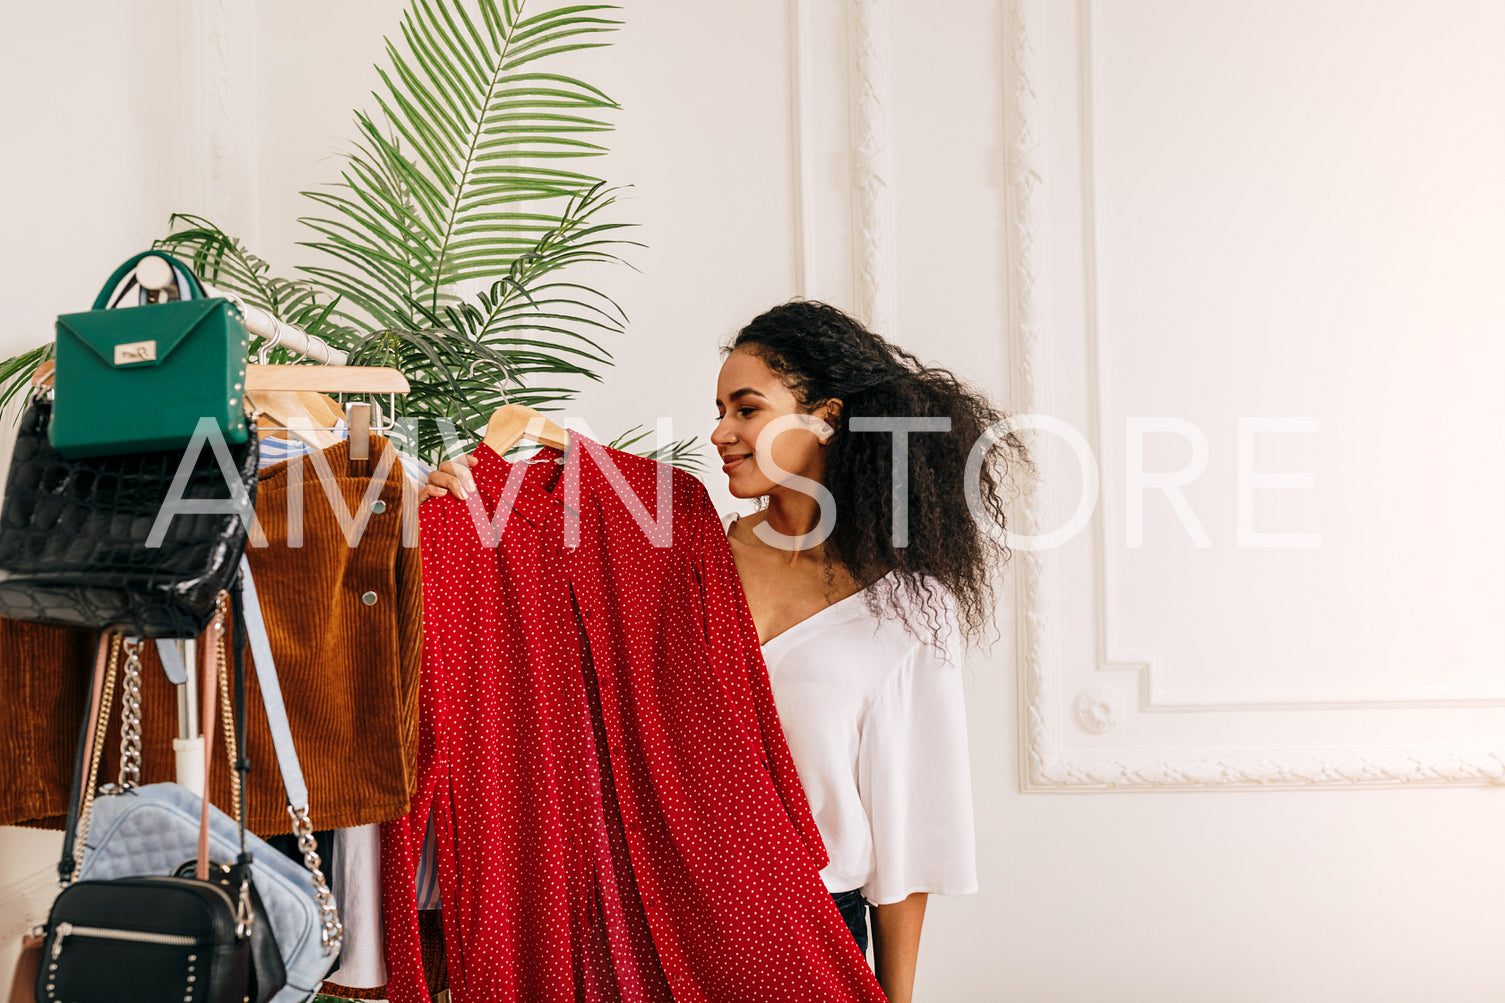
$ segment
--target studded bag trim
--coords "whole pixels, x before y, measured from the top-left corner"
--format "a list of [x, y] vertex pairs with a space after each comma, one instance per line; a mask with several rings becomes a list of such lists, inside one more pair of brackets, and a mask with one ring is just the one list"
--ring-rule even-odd
[[81, 881], [70, 886], [59, 897], [52, 910], [41, 959], [37, 989], [37, 1003], [228, 1003], [242, 1003], [248, 978], [250, 939], [235, 936], [235, 912], [228, 894], [217, 884], [188, 878], [142, 877], [110, 881]]

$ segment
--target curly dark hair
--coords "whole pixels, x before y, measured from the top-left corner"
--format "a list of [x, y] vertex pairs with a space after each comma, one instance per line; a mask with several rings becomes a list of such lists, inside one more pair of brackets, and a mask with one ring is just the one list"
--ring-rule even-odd
[[[936, 595], [932, 582], [944, 587], [955, 600], [961, 630], [969, 641], [978, 641], [993, 618], [996, 573], [1009, 557], [1009, 549], [974, 521], [963, 489], [966, 467], [973, 445], [1006, 416], [982, 394], [945, 369], [925, 365], [913, 354], [893, 344], [837, 308], [821, 302], [794, 299], [752, 319], [723, 350], [724, 355], [743, 347], [755, 352], [788, 385], [806, 414], [834, 399], [843, 403], [831, 424], [836, 430], [825, 446], [826, 486], [836, 501], [836, 523], [825, 549], [828, 582], [834, 582], [833, 562], [839, 562], [860, 584], [869, 585], [897, 571], [883, 586], [869, 589], [865, 598], [872, 612], [897, 614], [916, 630], [906, 610], [922, 611], [927, 632], [938, 636], [943, 622], [943, 597]], [[894, 507], [892, 434], [850, 430], [853, 417], [950, 418], [950, 431], [917, 433], [909, 436], [908, 545], [895, 548], [891, 531]], [[1014, 466], [1032, 467], [1024, 446], [1012, 431], [998, 430], [980, 468], [980, 497], [988, 516], [999, 529], [1005, 526], [1006, 489]]]

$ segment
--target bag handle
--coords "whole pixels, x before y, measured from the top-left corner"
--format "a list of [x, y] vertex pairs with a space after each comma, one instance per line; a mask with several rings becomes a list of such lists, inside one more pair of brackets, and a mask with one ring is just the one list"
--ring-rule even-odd
[[241, 565], [244, 617], [257, 678], [285, 791], [289, 813], [297, 820], [300, 812], [306, 817], [308, 806], [308, 793], [288, 721], [286, 709], [276, 674], [275, 663], [248, 559], [242, 555]]
[[241, 557], [242, 606], [236, 611], [242, 613], [249, 639], [258, 682], [287, 799], [287, 808], [306, 868], [312, 876], [322, 921], [321, 941], [326, 954], [339, 953], [343, 929], [333, 897], [323, 873], [308, 809], [308, 793], [294, 744], [275, 668], [275, 664], [248, 558]]
[[[212, 763], [216, 712], [220, 705], [216, 694], [217, 685], [228, 686], [225, 636], [231, 603], [228, 594], [221, 591], [216, 598], [216, 614], [200, 639], [199, 649], [202, 678], [201, 689], [202, 697], [201, 720], [204, 739], [204, 777], [207, 790]], [[240, 835], [241, 882], [236, 904], [236, 936], [243, 939], [250, 935], [254, 914], [250, 891], [252, 861], [245, 847], [244, 793], [237, 781], [244, 773], [236, 773], [240, 766], [236, 752], [237, 724], [227, 715], [222, 722], [225, 732], [225, 746], [230, 768], [235, 813]], [[207, 792], [201, 799], [201, 816], [194, 878], [203, 882], [209, 880], [210, 850], [209, 839], [212, 808]]]
[[180, 299], [203, 299], [206, 295], [196, 275], [176, 258], [164, 251], [156, 250], [149, 250], [134, 255], [118, 268], [108, 279], [94, 302], [92, 309], [97, 310], [106, 309], [116, 288], [126, 276], [132, 273], [141, 260], [147, 257], [158, 257], [166, 261], [173, 269], [176, 276], [187, 278], [188, 289], [184, 290], [180, 281], [178, 285]]
[[246, 730], [247, 722], [247, 694], [245, 664], [246, 633], [244, 624], [243, 589], [238, 580], [231, 596], [234, 629], [232, 634], [233, 666], [233, 728], [227, 730], [227, 741], [232, 743], [231, 777], [237, 806], [240, 850], [239, 863], [248, 868], [252, 859], [247, 849], [244, 814], [238, 812], [241, 799], [248, 796], [250, 763]]

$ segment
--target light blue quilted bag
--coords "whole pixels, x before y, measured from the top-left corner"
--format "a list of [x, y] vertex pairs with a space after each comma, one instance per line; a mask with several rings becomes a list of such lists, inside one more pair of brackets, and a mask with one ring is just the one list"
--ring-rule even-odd
[[[253, 859], [252, 880], [272, 926], [286, 972], [286, 986], [273, 997], [270, 1003], [297, 1003], [315, 994], [338, 957], [342, 927], [313, 847], [312, 826], [307, 813], [307, 791], [291, 737], [270, 648], [248, 563], [242, 558], [245, 622], [295, 832], [305, 854], [306, 869], [249, 833], [245, 843]], [[171, 874], [183, 861], [198, 856], [201, 800], [193, 791], [173, 782], [105, 791], [95, 798], [78, 879], [91, 880]], [[233, 861], [241, 850], [238, 822], [216, 809], [210, 809], [210, 858]]]

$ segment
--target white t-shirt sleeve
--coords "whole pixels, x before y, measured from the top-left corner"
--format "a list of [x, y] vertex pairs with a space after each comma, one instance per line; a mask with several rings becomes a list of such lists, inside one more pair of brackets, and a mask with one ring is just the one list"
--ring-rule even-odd
[[871, 704], [860, 735], [857, 767], [859, 791], [871, 825], [874, 858], [871, 875], [860, 891], [874, 905], [893, 904], [914, 893], [965, 894], [977, 891], [974, 821], [958, 636], [951, 635], [945, 657], [929, 642], [917, 644]]

